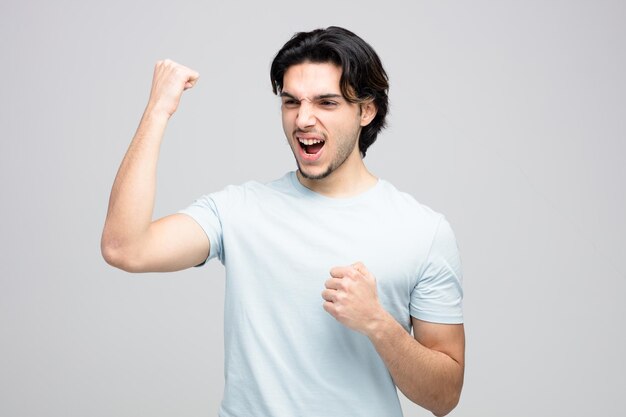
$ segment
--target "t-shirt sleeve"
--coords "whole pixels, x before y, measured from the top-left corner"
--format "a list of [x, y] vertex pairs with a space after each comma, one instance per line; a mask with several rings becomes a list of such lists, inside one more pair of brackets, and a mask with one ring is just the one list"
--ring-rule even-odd
[[202, 266], [209, 260], [218, 257], [223, 264], [223, 237], [222, 223], [220, 218], [220, 214], [217, 203], [218, 197], [216, 193], [203, 196], [194, 201], [191, 205], [186, 208], [179, 211], [179, 212], [190, 216], [200, 225], [208, 237], [210, 244], [210, 250], [207, 259], [197, 266]]
[[416, 284], [411, 293], [410, 310], [411, 316], [421, 320], [438, 323], [453, 324], [463, 323], [462, 302], [463, 295], [461, 266], [459, 252], [454, 234], [448, 222], [442, 217], [435, 233], [427, 259], [422, 267]]

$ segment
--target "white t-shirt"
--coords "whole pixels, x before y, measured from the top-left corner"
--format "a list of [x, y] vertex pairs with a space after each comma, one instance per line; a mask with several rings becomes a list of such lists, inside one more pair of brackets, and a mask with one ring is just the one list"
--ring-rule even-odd
[[443, 217], [383, 180], [362, 194], [349, 198], [329, 198], [309, 190], [300, 183], [294, 171], [267, 184], [250, 182], [201, 197], [181, 212], [191, 216], [202, 226], [210, 241], [209, 259], [216, 257], [226, 266], [225, 318], [225, 392], [219, 412], [220, 417], [271, 417], [402, 416], [396, 388], [386, 367], [367, 337], [342, 325], [324, 310], [321, 294], [332, 267], [346, 266], [360, 260], [376, 278], [379, 299], [383, 306], [410, 333], [411, 317], [437, 323], [462, 323], [462, 278], [456, 240], [448, 223]]

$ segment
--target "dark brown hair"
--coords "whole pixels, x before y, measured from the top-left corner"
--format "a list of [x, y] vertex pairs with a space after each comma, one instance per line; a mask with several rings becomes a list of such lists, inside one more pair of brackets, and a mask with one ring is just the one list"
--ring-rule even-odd
[[325, 29], [317, 29], [310, 32], [300, 32], [295, 34], [278, 52], [271, 65], [270, 76], [274, 94], [280, 94], [283, 87], [283, 77], [289, 67], [305, 62], [322, 63], [330, 62], [341, 67], [340, 90], [347, 101], [354, 103], [362, 103], [372, 100], [377, 108], [376, 116], [367, 126], [363, 127], [359, 139], [359, 149], [363, 158], [368, 148], [376, 139], [378, 134], [386, 125], [386, 117], [388, 110], [388, 77], [378, 56], [371, 46], [355, 34], [343, 28], [332, 26]]

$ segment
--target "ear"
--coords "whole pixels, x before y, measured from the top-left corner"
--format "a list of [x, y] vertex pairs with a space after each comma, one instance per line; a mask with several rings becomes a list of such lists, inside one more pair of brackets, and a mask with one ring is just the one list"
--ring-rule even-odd
[[360, 118], [360, 125], [363, 127], [367, 126], [373, 120], [377, 113], [377, 108], [373, 100], [370, 100], [360, 104], [361, 111]]

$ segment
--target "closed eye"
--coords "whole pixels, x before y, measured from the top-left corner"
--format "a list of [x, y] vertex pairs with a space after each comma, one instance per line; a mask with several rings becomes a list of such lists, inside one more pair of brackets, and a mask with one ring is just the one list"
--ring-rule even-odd
[[297, 100], [291, 99], [286, 99], [283, 101], [283, 105], [289, 108], [291, 108], [295, 107], [299, 105], [299, 103]]

